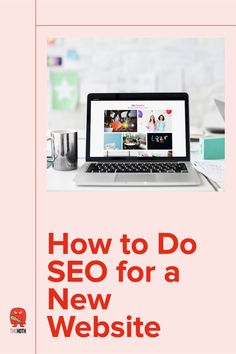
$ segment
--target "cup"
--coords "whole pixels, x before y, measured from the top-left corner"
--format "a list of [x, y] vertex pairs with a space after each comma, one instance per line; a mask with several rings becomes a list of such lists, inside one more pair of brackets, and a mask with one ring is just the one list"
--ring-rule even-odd
[[78, 156], [77, 149], [78, 151], [77, 144], [78, 135], [77, 131], [61, 130], [55, 130], [50, 133], [50, 137], [46, 139], [51, 142], [51, 156], [47, 156], [47, 162], [52, 164], [52, 167], [56, 170], [63, 171], [67, 171], [77, 169], [77, 162]]

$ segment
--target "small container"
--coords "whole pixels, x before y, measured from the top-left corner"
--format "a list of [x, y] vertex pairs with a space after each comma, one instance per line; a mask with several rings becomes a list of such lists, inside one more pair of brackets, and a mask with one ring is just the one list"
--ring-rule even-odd
[[51, 141], [51, 156], [47, 156], [47, 161], [51, 163], [53, 168], [60, 171], [67, 171], [77, 169], [78, 151], [78, 135], [77, 131], [61, 130], [55, 130], [50, 133], [50, 137], [46, 139]]

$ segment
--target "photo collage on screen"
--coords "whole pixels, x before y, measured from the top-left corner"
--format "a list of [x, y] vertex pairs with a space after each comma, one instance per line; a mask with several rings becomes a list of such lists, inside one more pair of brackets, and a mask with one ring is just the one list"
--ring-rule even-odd
[[153, 110], [146, 109], [138, 110], [116, 110], [110, 109], [104, 111], [104, 156], [141, 156], [172, 157], [172, 109], [160, 110], [157, 109]]

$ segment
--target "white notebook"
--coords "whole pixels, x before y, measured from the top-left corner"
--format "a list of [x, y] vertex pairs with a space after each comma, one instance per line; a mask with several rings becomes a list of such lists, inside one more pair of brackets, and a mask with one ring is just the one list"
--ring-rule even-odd
[[217, 183], [220, 187], [224, 188], [224, 160], [203, 160], [199, 161], [199, 160], [193, 162], [193, 166], [201, 173], [208, 177], [210, 179]]

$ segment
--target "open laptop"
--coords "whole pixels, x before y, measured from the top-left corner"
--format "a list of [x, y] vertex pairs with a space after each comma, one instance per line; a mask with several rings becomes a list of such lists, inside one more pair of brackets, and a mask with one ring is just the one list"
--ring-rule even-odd
[[189, 114], [188, 94], [184, 93], [93, 93], [88, 95], [87, 110], [86, 151], [86, 163], [81, 167], [74, 180], [77, 185], [130, 186], [144, 186], [200, 185], [200, 180], [190, 161]]
[[[225, 128], [221, 126], [206, 126], [206, 131], [212, 134], [225, 134]], [[225, 102], [217, 99], [214, 99], [214, 101], [218, 110], [220, 114], [224, 121], [225, 119]]]
[[224, 121], [225, 119], [225, 102], [217, 99], [214, 100], [217, 107]]

